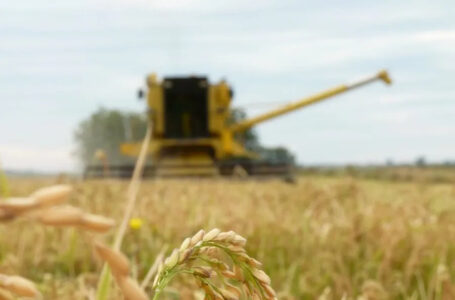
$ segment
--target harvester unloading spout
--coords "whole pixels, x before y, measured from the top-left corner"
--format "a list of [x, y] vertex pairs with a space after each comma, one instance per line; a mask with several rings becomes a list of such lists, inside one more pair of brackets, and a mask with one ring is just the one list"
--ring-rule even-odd
[[[148, 153], [153, 164], [146, 167], [145, 175], [219, 175], [232, 175], [235, 168], [241, 167], [250, 175], [274, 175], [289, 172], [290, 166], [286, 165], [254, 160], [255, 155], [245, 149], [243, 145], [234, 139], [235, 133], [244, 131], [260, 123], [324, 100], [353, 89], [381, 80], [387, 84], [391, 84], [391, 80], [386, 71], [382, 70], [376, 74], [348, 84], [343, 84], [302, 99], [266, 113], [229, 126], [228, 121], [231, 114], [232, 91], [229, 85], [224, 81], [214, 84], [210, 83], [206, 77], [169, 77], [159, 81], [154, 73], [147, 78], [147, 90], [145, 94], [147, 99], [148, 114], [153, 130]], [[141, 143], [126, 143], [121, 145], [121, 152], [125, 155], [137, 158]], [[111, 166], [110, 173], [123, 177], [128, 176], [134, 170], [132, 166]], [[87, 176], [96, 176], [102, 173], [102, 168], [87, 168]]]
[[226, 151], [231, 153], [233, 155], [240, 155], [235, 151], [239, 147], [235, 147], [233, 137], [235, 133], [244, 131], [260, 123], [283, 115], [288, 113], [319, 102], [348, 91], [365, 85], [376, 81], [381, 80], [389, 86], [392, 82], [386, 70], [382, 70], [373, 75], [365, 77], [347, 84], [343, 84], [304, 98], [263, 114], [243, 121], [232, 125], [223, 132], [223, 138]]
[[386, 84], [390, 85], [392, 82], [386, 70], [382, 70], [376, 74], [360, 79], [347, 84], [340, 85], [316, 94], [310, 96], [289, 104], [277, 109], [259, 116], [249, 119], [233, 125], [228, 129], [232, 132], [236, 132], [243, 131], [256, 125], [257, 124], [282, 115], [319, 102], [321, 101], [337, 95], [373, 82], [381, 79]]

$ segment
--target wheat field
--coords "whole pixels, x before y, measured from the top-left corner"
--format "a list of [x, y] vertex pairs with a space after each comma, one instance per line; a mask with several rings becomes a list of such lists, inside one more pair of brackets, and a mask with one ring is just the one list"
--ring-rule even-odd
[[[279, 299], [455, 299], [455, 184], [420, 181], [398, 182], [360, 179], [347, 176], [329, 177], [312, 175], [299, 177], [296, 184], [288, 184], [278, 180], [234, 180], [214, 179], [198, 180], [182, 179], [146, 180], [142, 185], [134, 212], [135, 225], [128, 229], [121, 251], [131, 260], [133, 278], [142, 279], [161, 251], [167, 255], [185, 239], [201, 229], [219, 228], [223, 231], [233, 230], [248, 239], [246, 248], [249, 253], [263, 263], [263, 268], [270, 277]], [[92, 237], [85, 232], [77, 229], [46, 227], [24, 220], [0, 223], [0, 273], [21, 275], [34, 281], [46, 299], [93, 299], [102, 264], [91, 247]], [[75, 187], [69, 203], [92, 213], [107, 216], [119, 222], [123, 216], [128, 182], [116, 180], [102, 180], [84, 181], [62, 178], [9, 179], [11, 196], [26, 195], [40, 187], [62, 182], [71, 184]], [[199, 299], [191, 284], [183, 277], [176, 280], [162, 295], [161, 299]], [[112, 243], [114, 232], [96, 238], [106, 243]], [[115, 299], [123, 299], [116, 290]]]

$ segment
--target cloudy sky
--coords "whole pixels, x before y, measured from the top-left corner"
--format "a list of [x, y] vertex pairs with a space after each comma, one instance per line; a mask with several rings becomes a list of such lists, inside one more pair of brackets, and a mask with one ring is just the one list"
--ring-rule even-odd
[[260, 125], [257, 129], [263, 142], [268, 145], [285, 145], [296, 153], [300, 163], [363, 163], [382, 162], [389, 158], [395, 161], [413, 161], [417, 156], [424, 155], [431, 161], [455, 160], [455, 1], [309, 1], [265, 0], [261, 1], [219, 0], [97, 0], [55, 1], [51, 0], [13, 1], [0, 0], [0, 158], [6, 168], [50, 171], [75, 170], [78, 165], [71, 153], [74, 149], [73, 132], [79, 122], [100, 106], [144, 112], [144, 103], [136, 100], [135, 93], [147, 73], [156, 72], [161, 75], [207, 74], [213, 82], [226, 77], [236, 90], [235, 104], [246, 108], [251, 116], [280, 104], [385, 68], [389, 70], [395, 82], [390, 88], [378, 83]]

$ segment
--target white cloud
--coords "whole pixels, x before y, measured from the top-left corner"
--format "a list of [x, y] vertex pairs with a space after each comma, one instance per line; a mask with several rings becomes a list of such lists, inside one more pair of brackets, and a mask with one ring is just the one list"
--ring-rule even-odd
[[122, 8], [126, 7], [135, 8], [143, 8], [153, 10], [157, 10], [165, 12], [195, 12], [199, 13], [204, 12], [229, 11], [241, 9], [256, 9], [260, 6], [265, 6], [275, 2], [268, 0], [261, 0], [261, 2], [236, 0], [218, 0], [214, 1], [206, 0], [187, 0], [183, 1], [179, 0], [116, 0], [112, 1], [100, 0], [95, 4], [104, 7], [109, 7]]
[[455, 30], [434, 30], [432, 31], [425, 31], [417, 33], [412, 36], [412, 38], [418, 41], [427, 42], [455, 42]]

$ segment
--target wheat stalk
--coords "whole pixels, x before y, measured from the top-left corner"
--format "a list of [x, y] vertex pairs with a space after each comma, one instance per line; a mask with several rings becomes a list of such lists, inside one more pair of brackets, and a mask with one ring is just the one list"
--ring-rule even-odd
[[[127, 194], [127, 203], [122, 221], [115, 237], [113, 249], [119, 251], [130, 219], [135, 205], [141, 181], [141, 178], [145, 164], [149, 144], [150, 144], [152, 129], [150, 122], [149, 122], [144, 140], [143, 140], [140, 152], [134, 169], [132, 178], [128, 187]], [[99, 300], [107, 300], [109, 295], [109, 289], [111, 282], [109, 270], [104, 265], [98, 284], [96, 299]]]
[[164, 259], [164, 254], [168, 247], [168, 245], [165, 245], [155, 259], [154, 263], [152, 264], [142, 282], [140, 286], [144, 289], [148, 286], [149, 282], [151, 281], [158, 270], [159, 265], [161, 264]]
[[124, 215], [116, 236], [114, 244], [114, 249], [119, 250], [121, 246], [125, 233], [135, 205], [141, 181], [141, 178], [145, 164], [146, 160], [146, 156], [148, 148], [150, 142], [152, 129], [149, 123], [144, 141], [143, 141], [137, 162], [136, 162], [131, 181], [127, 191], [127, 203]]

